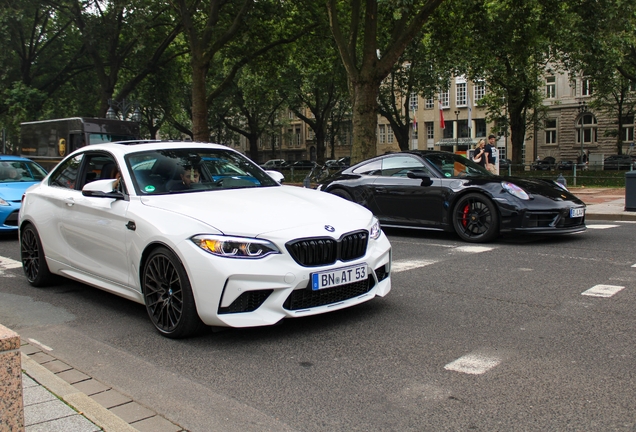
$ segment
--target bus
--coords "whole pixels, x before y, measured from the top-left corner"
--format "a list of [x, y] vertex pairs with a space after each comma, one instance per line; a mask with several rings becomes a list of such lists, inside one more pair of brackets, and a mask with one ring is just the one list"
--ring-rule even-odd
[[140, 136], [139, 123], [130, 121], [114, 120], [102, 118], [95, 118], [73, 117], [74, 118], [54, 119], [21, 123], [20, 140], [20, 155], [35, 161], [48, 170], [52, 169], [62, 158], [78, 148], [88, 145], [109, 142], [139, 140]]

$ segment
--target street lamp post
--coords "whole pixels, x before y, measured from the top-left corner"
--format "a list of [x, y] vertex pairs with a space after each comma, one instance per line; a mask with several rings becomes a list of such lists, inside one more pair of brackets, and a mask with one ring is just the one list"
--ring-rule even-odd
[[126, 98], [119, 102], [110, 98], [108, 101], [109, 108], [106, 114], [106, 118], [114, 120], [118, 119], [117, 110], [121, 113], [122, 120], [127, 120], [129, 111], [133, 108], [135, 108], [131, 116], [131, 120], [135, 122], [141, 122], [141, 113], [139, 103], [135, 101], [128, 101]]
[[580, 159], [581, 165], [583, 164], [584, 150], [584, 121], [585, 113], [589, 110], [585, 101], [579, 102], [578, 111], [580, 115], [579, 117], [580, 127], [580, 138], [581, 150]]
[[458, 119], [460, 112], [459, 110], [455, 110], [454, 113], [456, 116], [456, 120], [455, 124], [456, 130], [455, 134], [456, 136], [456, 141], [455, 150], [453, 151], [457, 152], [458, 150], [458, 144], [459, 132], [459, 128]]

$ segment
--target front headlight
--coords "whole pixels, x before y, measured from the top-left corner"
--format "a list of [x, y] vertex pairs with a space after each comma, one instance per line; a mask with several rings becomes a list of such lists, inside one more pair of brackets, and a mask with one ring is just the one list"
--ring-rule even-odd
[[10, 204], [5, 200], [1, 198], [0, 199], [0, 205], [3, 206], [9, 206]]
[[504, 189], [505, 190], [512, 195], [520, 199], [525, 200], [529, 200], [530, 198], [526, 191], [524, 190], [520, 187], [513, 183], [505, 181], [502, 181], [501, 184]]
[[271, 254], [276, 254], [281, 252], [273, 243], [266, 240], [238, 237], [232, 237], [217, 235], [198, 235], [190, 238], [196, 245], [205, 251], [217, 256], [231, 258], [259, 259]]
[[374, 222], [370, 230], [370, 238], [374, 240], [379, 238], [381, 234], [381, 229], [379, 221], [374, 217]]

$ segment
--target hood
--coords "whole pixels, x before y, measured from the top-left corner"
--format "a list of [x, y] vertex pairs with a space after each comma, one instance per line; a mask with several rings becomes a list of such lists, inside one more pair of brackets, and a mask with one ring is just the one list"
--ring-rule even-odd
[[198, 220], [228, 235], [257, 236], [268, 233], [313, 225], [332, 225], [340, 231], [347, 231], [360, 228], [367, 225], [372, 216], [371, 212], [359, 205], [328, 193], [294, 186], [269, 187], [223, 190], [152, 196], [143, 196], [140, 201], [145, 205], [188, 216]]
[[547, 180], [529, 178], [507, 177], [500, 180], [512, 182], [513, 183], [523, 188], [527, 192], [533, 195], [540, 195], [555, 200], [571, 200], [581, 204], [584, 204], [576, 196], [569, 192], [564, 190], [555, 184], [551, 180]]
[[0, 197], [7, 201], [21, 201], [22, 196], [27, 189], [35, 184], [41, 183], [39, 181], [37, 182], [12, 182], [0, 183]]

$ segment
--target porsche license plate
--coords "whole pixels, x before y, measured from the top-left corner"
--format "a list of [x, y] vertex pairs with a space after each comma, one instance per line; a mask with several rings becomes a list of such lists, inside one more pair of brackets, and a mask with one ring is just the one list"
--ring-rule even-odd
[[319, 290], [361, 281], [368, 279], [367, 270], [367, 264], [363, 263], [358, 265], [340, 268], [328, 271], [319, 272], [311, 274], [312, 290]]
[[583, 208], [571, 208], [570, 211], [570, 217], [572, 218], [576, 218], [583, 217], [585, 212], [585, 209]]

